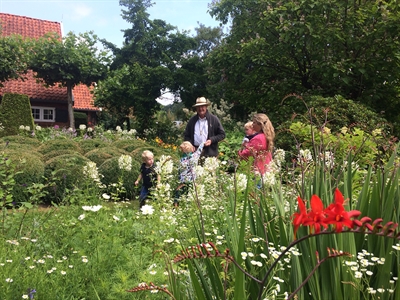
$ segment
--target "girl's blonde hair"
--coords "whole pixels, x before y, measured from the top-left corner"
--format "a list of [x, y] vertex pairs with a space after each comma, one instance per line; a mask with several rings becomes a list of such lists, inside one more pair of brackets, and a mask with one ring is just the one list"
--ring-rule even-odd
[[245, 129], [252, 128], [253, 127], [253, 123], [254, 122], [251, 121], [247, 122], [244, 126]]
[[185, 141], [180, 145], [180, 148], [184, 153], [188, 153], [193, 152], [193, 146], [189, 141]]
[[145, 150], [144, 152], [143, 150], [141, 157], [142, 157], [142, 161], [145, 162], [146, 162], [146, 160], [150, 158], [154, 158], [154, 154], [150, 151], [149, 150]]
[[261, 129], [265, 136], [268, 144], [268, 151], [273, 152], [275, 135], [274, 128], [270, 120], [267, 115], [260, 113], [253, 116], [253, 122], [254, 122], [258, 123], [261, 127]]

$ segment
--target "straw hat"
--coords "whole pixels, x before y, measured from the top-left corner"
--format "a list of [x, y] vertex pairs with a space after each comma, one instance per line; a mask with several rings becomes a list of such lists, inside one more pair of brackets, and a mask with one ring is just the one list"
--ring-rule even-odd
[[206, 98], [204, 97], [200, 97], [196, 99], [196, 104], [191, 107], [195, 108], [193, 107], [204, 106], [209, 106], [210, 104]]

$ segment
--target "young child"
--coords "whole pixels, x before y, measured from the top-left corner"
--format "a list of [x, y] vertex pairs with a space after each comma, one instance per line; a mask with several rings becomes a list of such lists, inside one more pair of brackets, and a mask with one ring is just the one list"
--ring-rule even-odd
[[195, 148], [190, 142], [186, 141], [180, 145], [180, 149], [183, 153], [183, 154], [180, 160], [179, 171], [179, 184], [175, 192], [174, 199], [174, 206], [177, 207], [179, 199], [183, 194], [187, 194], [189, 188], [191, 184], [196, 177], [195, 170], [196, 165], [197, 165], [201, 155], [204, 146], [204, 142], [200, 144], [196, 151]]
[[245, 133], [245, 137], [244, 137], [242, 142], [242, 146], [245, 146], [254, 136], [258, 134], [254, 129], [253, 126], [253, 122], [251, 121], [249, 122], [248, 122], [244, 125]]
[[142, 154], [142, 160], [143, 162], [140, 169], [140, 173], [137, 180], [135, 182], [136, 187], [142, 179], [142, 185], [140, 193], [139, 200], [140, 207], [146, 204], [145, 203], [146, 198], [150, 195], [150, 189], [156, 182], [158, 177], [153, 165], [154, 163], [154, 156], [151, 151], [145, 150]]

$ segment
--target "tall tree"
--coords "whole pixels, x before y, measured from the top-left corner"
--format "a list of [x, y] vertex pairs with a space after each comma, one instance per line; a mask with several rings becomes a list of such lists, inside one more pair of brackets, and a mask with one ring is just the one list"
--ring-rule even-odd
[[[175, 78], [176, 87], [179, 91], [180, 98], [187, 108], [192, 106], [194, 99], [200, 96], [204, 96], [208, 98], [209, 94], [207, 88], [209, 83], [205, 61], [206, 58], [212, 50], [221, 45], [224, 34], [222, 27], [210, 27], [199, 23], [197, 28], [195, 28], [196, 33], [193, 38], [196, 42], [195, 48], [187, 53], [181, 60], [180, 67], [177, 71], [174, 78]], [[212, 99], [216, 101], [220, 99]]]
[[[153, 121], [151, 117], [159, 107], [156, 99], [167, 89], [178, 96], [174, 75], [180, 67], [180, 63], [185, 54], [196, 45], [194, 39], [187, 36], [186, 32], [180, 32], [173, 26], [160, 19], [150, 20], [147, 10], [152, 4], [147, 0], [121, 0], [120, 5], [124, 7], [122, 14], [123, 19], [132, 24], [132, 28], [124, 30], [124, 46], [120, 49], [105, 42], [114, 52], [115, 59], [111, 67], [113, 71], [107, 79], [101, 82], [96, 90], [96, 104], [115, 110], [123, 107], [132, 110], [137, 123], [140, 134], [147, 128], [151, 127]], [[123, 79], [121, 74], [125, 74]]]
[[240, 109], [246, 107], [247, 111], [262, 110], [279, 115], [279, 104], [285, 95], [292, 93], [305, 94], [319, 94], [325, 97], [339, 94], [349, 99], [363, 102], [378, 111], [386, 111], [386, 117], [392, 120], [399, 116], [398, 95], [398, 88], [400, 76], [399, 36], [400, 32], [400, 7], [396, 1], [377, 1], [333, 0], [328, 2], [316, 0], [285, 1], [277, 0], [260, 1], [248, 0], [221, 0], [212, 3], [211, 14], [224, 23], [231, 22], [230, 35], [222, 46], [213, 51], [208, 60], [215, 91], [221, 96], [237, 103]]
[[0, 88], [2, 85], [1, 83], [10, 79], [14, 79], [23, 78], [23, 74], [27, 72], [28, 68], [28, 64], [30, 51], [28, 51], [29, 47], [29, 39], [25, 39], [18, 35], [6, 36], [1, 36], [1, 27], [0, 29]]
[[68, 111], [71, 128], [75, 128], [72, 91], [77, 84], [84, 84], [89, 86], [106, 76], [110, 59], [108, 52], [99, 49], [97, 36], [90, 32], [82, 33], [77, 35], [70, 32], [62, 39], [55, 35], [47, 36], [38, 40], [34, 45], [34, 54], [30, 62], [29, 68], [36, 72], [37, 78], [41, 78], [48, 85], [59, 85], [67, 88], [68, 106]]

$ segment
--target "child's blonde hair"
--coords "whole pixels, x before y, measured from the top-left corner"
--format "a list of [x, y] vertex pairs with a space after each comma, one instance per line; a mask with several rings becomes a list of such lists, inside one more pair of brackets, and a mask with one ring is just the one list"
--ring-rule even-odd
[[145, 162], [148, 160], [146, 159], [154, 158], [154, 154], [150, 151], [149, 150], [145, 150], [144, 152], [143, 150], [141, 157], [142, 157], [142, 161]]
[[188, 153], [193, 152], [193, 146], [189, 141], [185, 141], [180, 145], [180, 148], [184, 153]]
[[253, 129], [253, 123], [254, 122], [250, 121], [248, 122], [244, 125], [244, 129], [250, 129], [248, 128]]

